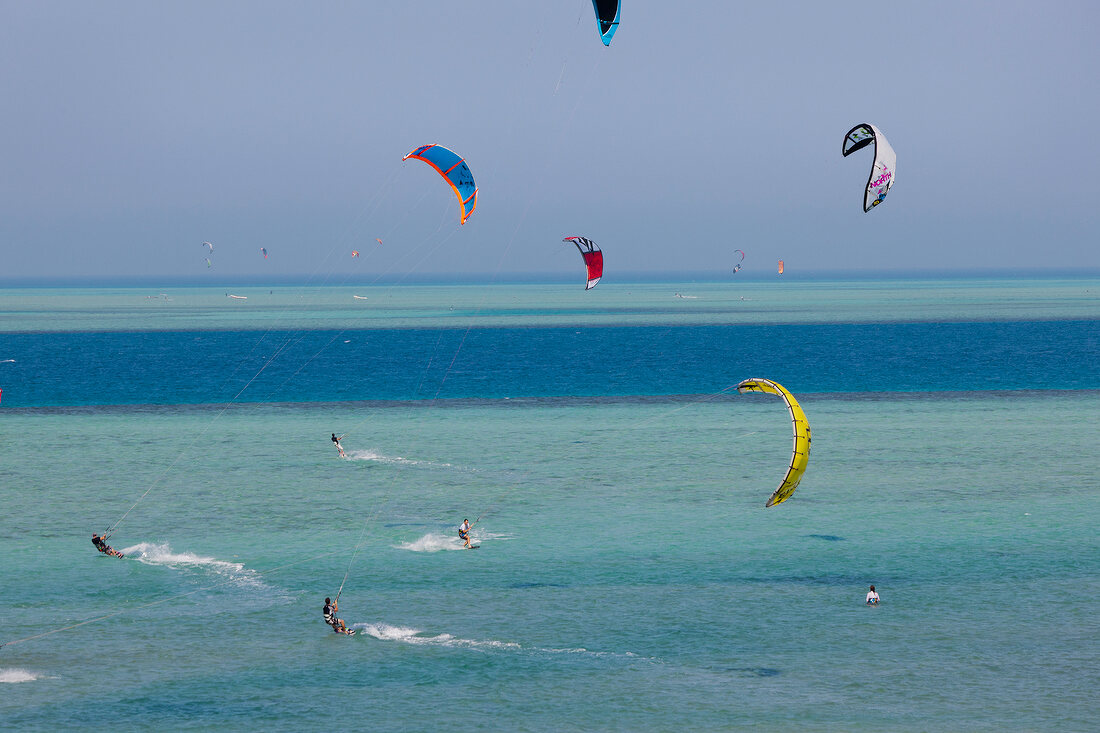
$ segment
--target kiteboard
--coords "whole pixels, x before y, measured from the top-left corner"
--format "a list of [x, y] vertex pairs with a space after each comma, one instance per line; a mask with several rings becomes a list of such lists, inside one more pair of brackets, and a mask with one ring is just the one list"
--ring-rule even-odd
[[471, 546], [464, 549], [479, 549], [481, 545], [473, 545]]

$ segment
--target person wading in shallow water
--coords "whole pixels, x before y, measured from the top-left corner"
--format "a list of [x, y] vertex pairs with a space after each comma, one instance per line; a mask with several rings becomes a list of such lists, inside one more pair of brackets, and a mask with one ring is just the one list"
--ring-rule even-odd
[[878, 605], [880, 600], [879, 595], [876, 590], [874, 585], [870, 585], [870, 589], [866, 597], [866, 605]]

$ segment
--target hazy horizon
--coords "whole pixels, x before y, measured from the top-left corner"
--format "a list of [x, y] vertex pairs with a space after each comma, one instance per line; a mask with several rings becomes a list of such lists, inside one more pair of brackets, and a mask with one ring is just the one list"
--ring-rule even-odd
[[[1096, 237], [1100, 183], [1088, 174], [1100, 160], [1098, 82], [1100, 6], [1087, 2], [890, 4], [863, 11], [802, 1], [778, 7], [700, 0], [689, 15], [678, 4], [629, 0], [610, 48], [600, 43], [590, 0], [562, 3], [392, 4], [261, 2], [146, 3], [112, 0], [94, 4], [2, 2], [0, 92], [7, 103], [0, 182], [0, 278], [29, 278], [231, 278], [506, 278], [530, 273], [579, 278], [580, 260], [561, 237], [582, 234], [600, 243], [608, 260], [607, 283], [631, 273], [722, 272], [732, 268], [734, 248], [746, 251], [743, 275], [774, 272], [776, 259], [786, 259], [789, 274], [926, 270], [1034, 272], [1100, 268]], [[840, 156], [844, 132], [861, 121], [877, 124], [898, 154], [897, 182], [882, 205], [865, 214], [861, 205], [873, 152]], [[477, 211], [460, 227], [455, 196], [433, 170], [402, 155], [433, 141], [464, 155], [480, 188]], [[203, 240], [215, 244], [208, 269]]]
[[[291, 275], [276, 277], [229, 275], [207, 277], [159, 275], [0, 278], [0, 289], [42, 288], [159, 287], [219, 287], [236, 286], [253, 288], [272, 287], [388, 287], [404, 285], [557, 285], [584, 284], [572, 273], [511, 272], [493, 279], [474, 273], [415, 273], [376, 278], [360, 277], [333, 281], [327, 274], [317, 278]], [[775, 273], [740, 274], [731, 277], [719, 272], [708, 271], [659, 273], [648, 271], [623, 272], [601, 282], [602, 287], [612, 284], [660, 283], [679, 284], [696, 282], [711, 284], [725, 283], [734, 288], [739, 281], [750, 283], [794, 281], [811, 282], [961, 280], [1086, 280], [1100, 278], [1100, 269], [1056, 269], [1025, 271], [1006, 268], [997, 270], [821, 270], [813, 272], [786, 271], [781, 277]]]

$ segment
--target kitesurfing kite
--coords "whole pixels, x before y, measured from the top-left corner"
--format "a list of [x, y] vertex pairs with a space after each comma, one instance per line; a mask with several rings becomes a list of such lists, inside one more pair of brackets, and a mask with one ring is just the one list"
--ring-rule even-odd
[[204, 258], [204, 260], [208, 268], [212, 268], [212, 263], [210, 259], [211, 258]]
[[577, 247], [583, 258], [587, 271], [586, 290], [593, 288], [600, 281], [603, 271], [603, 257], [602, 252], [596, 243], [584, 237], [574, 236], [564, 238], [562, 242], [572, 243]]
[[445, 147], [435, 144], [431, 144], [419, 147], [403, 157], [403, 161], [412, 158], [425, 162], [441, 174], [453, 189], [461, 204], [460, 224], [464, 224], [476, 208], [478, 190], [471, 172], [464, 159]]
[[864, 211], [868, 212], [883, 201], [896, 179], [896, 154], [881, 131], [869, 123], [862, 123], [852, 128], [845, 136], [841, 153], [845, 157], [873, 143], [875, 150], [873, 163], [865, 194]]
[[778, 261], [778, 274], [781, 275], [784, 273], [784, 262], [781, 258]]
[[351, 257], [354, 258], [359, 258], [360, 254], [358, 250], [353, 250], [351, 253]]
[[268, 259], [268, 253], [265, 247], [261, 247], [260, 250], [263, 255], [264, 259]]
[[207, 241], [203, 241], [201, 246], [207, 247], [210, 254], [212, 254], [214, 250], [214, 246], [211, 242]]
[[744, 380], [737, 385], [738, 392], [742, 394], [752, 392], [772, 394], [780, 396], [784, 401], [790, 414], [794, 433], [792, 454], [788, 470], [782, 482], [766, 503], [766, 508], [785, 502], [796, 489], [806, 469], [810, 452], [811, 434], [807, 419], [801, 407], [792, 395], [781, 385], [771, 380], [758, 378]]
[[383, 241], [379, 238], [376, 238], [377, 243], [381, 246], [382, 244], [383, 246]]
[[742, 269], [744, 258], [745, 260], [745, 253], [739, 249], [735, 249], [734, 251], [740, 254], [740, 259], [734, 268], [733, 272], [736, 273]]
[[620, 21], [621, 5], [621, 0], [592, 0], [598, 24], [598, 28], [602, 42], [605, 46], [609, 46]]

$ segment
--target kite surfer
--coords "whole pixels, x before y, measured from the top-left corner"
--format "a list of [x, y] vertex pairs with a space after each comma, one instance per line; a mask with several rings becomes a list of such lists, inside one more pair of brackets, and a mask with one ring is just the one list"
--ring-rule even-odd
[[331, 439], [337, 449], [338, 449], [339, 457], [346, 458], [346, 455], [340, 443], [340, 439], [345, 436], [336, 437], [335, 433], [331, 433]]
[[92, 538], [92, 542], [99, 552], [101, 552], [109, 556], [115, 556], [121, 558], [125, 556], [106, 544], [105, 538], [93, 532]]
[[326, 623], [332, 627], [335, 633], [343, 633], [347, 635], [351, 635], [355, 632], [348, 630], [344, 621], [336, 617], [338, 610], [338, 602], [333, 602], [330, 598], [326, 597], [323, 609], [323, 615]]
[[870, 589], [866, 597], [866, 605], [878, 605], [880, 600], [879, 595], [876, 590], [874, 585], [870, 585]]
[[463, 540], [465, 548], [469, 549], [471, 548], [470, 541], [470, 532], [471, 528], [468, 519], [464, 519], [458, 530], [459, 538]]

